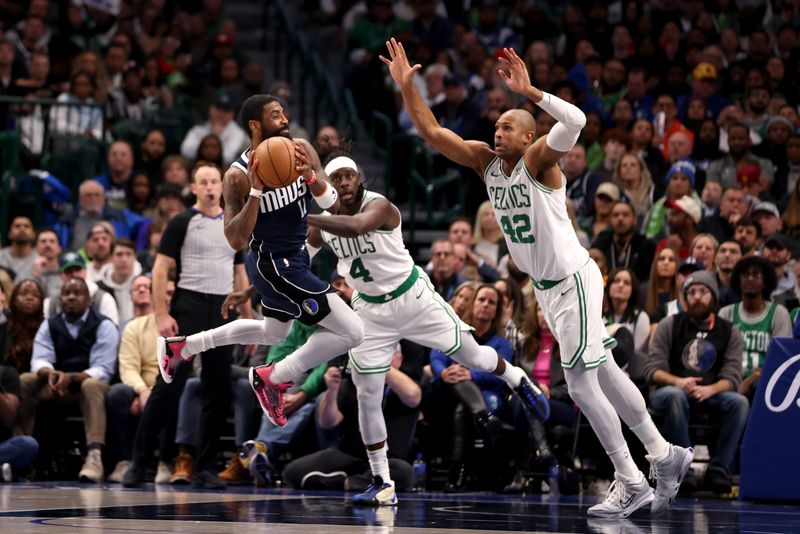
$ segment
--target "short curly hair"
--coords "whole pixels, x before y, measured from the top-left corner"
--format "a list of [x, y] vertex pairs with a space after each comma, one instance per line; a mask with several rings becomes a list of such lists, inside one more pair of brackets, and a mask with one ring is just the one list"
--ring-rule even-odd
[[731, 277], [731, 287], [737, 294], [741, 295], [741, 275], [755, 266], [761, 270], [763, 283], [762, 294], [764, 300], [769, 300], [772, 293], [776, 288], [778, 283], [777, 276], [774, 268], [770, 262], [761, 256], [748, 256], [738, 261], [734, 267]]

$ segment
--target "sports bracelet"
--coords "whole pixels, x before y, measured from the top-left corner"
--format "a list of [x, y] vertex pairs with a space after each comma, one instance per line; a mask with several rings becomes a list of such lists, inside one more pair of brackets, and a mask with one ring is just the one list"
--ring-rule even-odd
[[310, 178], [304, 178], [305, 183], [309, 186], [313, 184], [317, 181], [317, 177], [316, 173], [312, 168]]
[[258, 198], [261, 198], [263, 193], [262, 190], [261, 190], [251, 187], [249, 195], [250, 196]]

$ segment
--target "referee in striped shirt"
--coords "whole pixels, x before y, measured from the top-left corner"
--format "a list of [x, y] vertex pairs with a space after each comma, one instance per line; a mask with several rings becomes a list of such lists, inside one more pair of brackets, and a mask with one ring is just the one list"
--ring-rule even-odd
[[[187, 335], [219, 326], [225, 322], [220, 314], [226, 294], [244, 289], [249, 286], [241, 252], [233, 251], [224, 235], [223, 210], [220, 203], [222, 192], [222, 173], [216, 165], [199, 161], [192, 173], [191, 188], [197, 200], [195, 205], [174, 217], [164, 231], [154, 265], [152, 287], [157, 325], [161, 336]], [[199, 433], [199, 444], [192, 481], [193, 486], [211, 489], [225, 488], [225, 481], [216, 476], [215, 463], [222, 426], [230, 407], [230, 378], [232, 359], [232, 346], [224, 346], [201, 353], [202, 363], [201, 381], [202, 405]], [[166, 431], [169, 439], [162, 440], [162, 449], [173, 446], [180, 397], [193, 366], [187, 362], [179, 366], [170, 385], [159, 375], [140, 421], [133, 447], [132, 464], [122, 481], [125, 487], [136, 487], [143, 482], [146, 461], [161, 433]], [[165, 299], [158, 296], [165, 294], [168, 272], [174, 269], [177, 277], [176, 289], [168, 311]], [[173, 457], [172, 451], [162, 450], [162, 462]]]

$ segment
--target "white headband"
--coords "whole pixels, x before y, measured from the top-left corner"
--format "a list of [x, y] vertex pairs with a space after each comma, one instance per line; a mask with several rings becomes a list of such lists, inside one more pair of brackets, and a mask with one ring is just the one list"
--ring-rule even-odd
[[342, 169], [350, 169], [356, 172], [358, 172], [356, 164], [351, 158], [344, 156], [339, 156], [330, 161], [326, 166], [324, 170], [325, 174], [329, 176], [335, 172]]

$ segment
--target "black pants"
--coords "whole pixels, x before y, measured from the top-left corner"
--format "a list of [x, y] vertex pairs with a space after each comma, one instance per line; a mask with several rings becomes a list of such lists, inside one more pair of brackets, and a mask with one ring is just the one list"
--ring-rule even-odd
[[[300, 490], [302, 480], [305, 475], [313, 471], [328, 473], [343, 471], [347, 473], [348, 486], [351, 491], [363, 491], [372, 483], [372, 477], [368, 460], [353, 456], [335, 447], [327, 448], [297, 459], [289, 463], [283, 471], [284, 482], [290, 487]], [[403, 460], [395, 458], [389, 458], [389, 465], [390, 473], [398, 492], [408, 491], [413, 484], [413, 470], [410, 464]]]
[[[218, 450], [218, 440], [227, 414], [230, 408], [230, 380], [232, 360], [232, 346], [214, 348], [202, 354], [201, 391], [202, 404], [199, 433], [199, 445], [195, 460], [195, 471], [215, 470], [215, 462]], [[143, 462], [152, 451], [161, 433], [167, 431], [172, 438], [162, 440], [161, 460], [168, 461], [174, 454], [174, 437], [180, 397], [192, 369], [191, 363], [185, 361], [178, 368], [171, 384], [166, 384], [159, 374], [141, 418], [134, 443], [132, 458], [135, 462]], [[179, 334], [188, 335], [220, 326], [225, 322], [219, 314], [225, 295], [209, 295], [178, 288], [173, 296], [170, 312], [179, 325]], [[164, 450], [171, 445], [172, 451]]]

